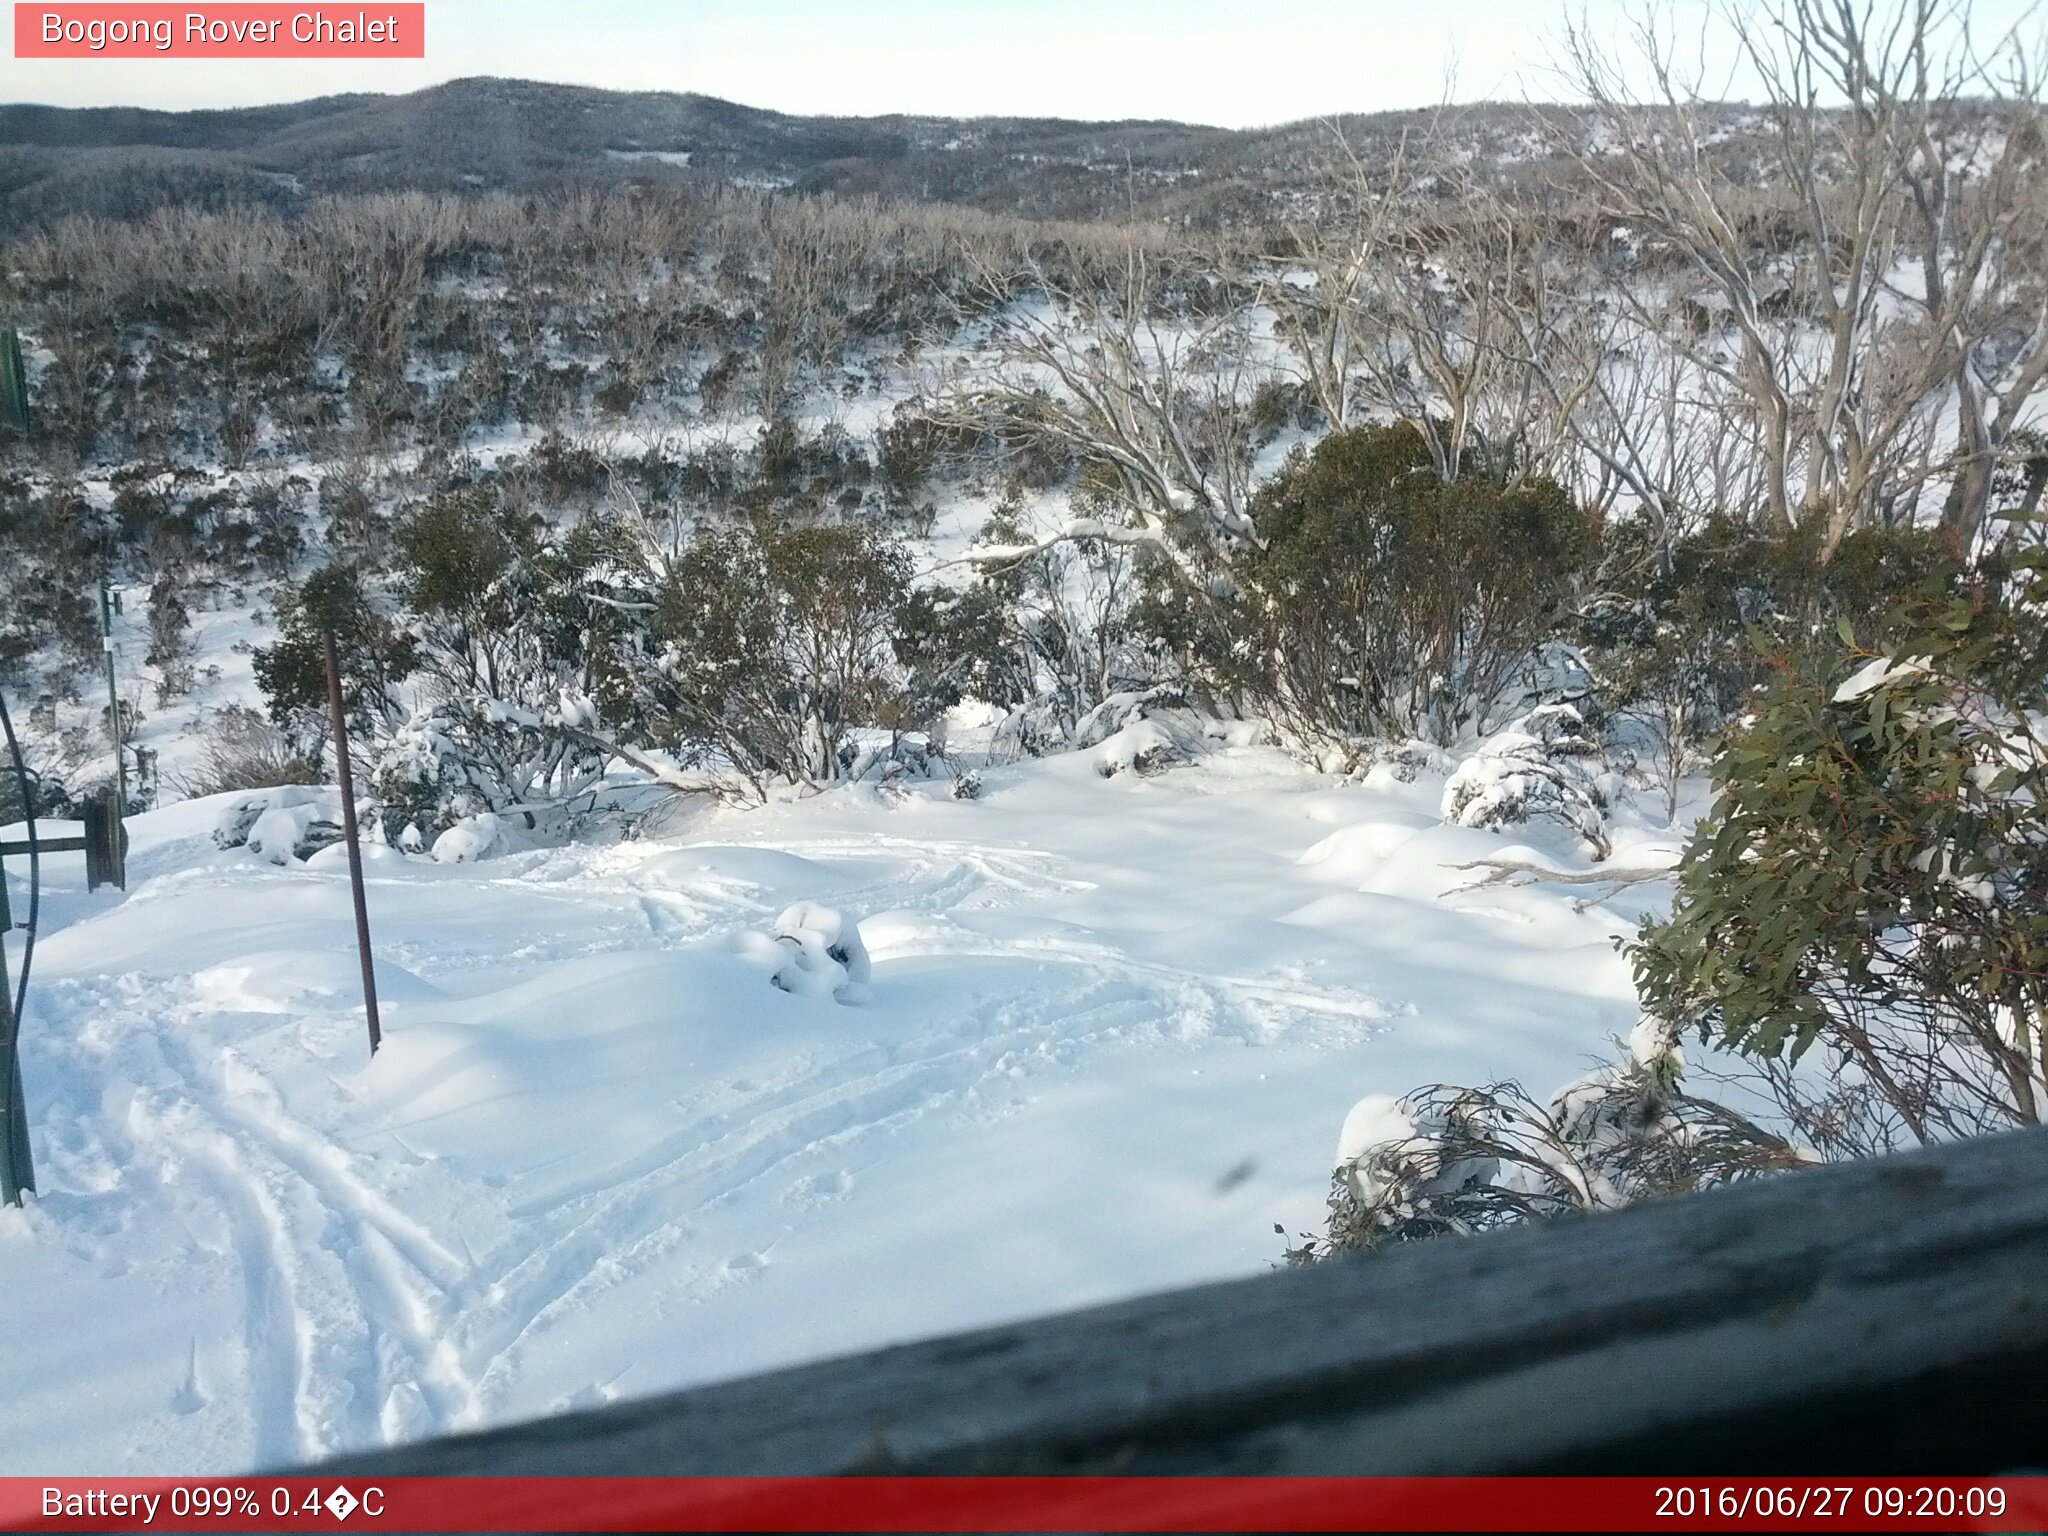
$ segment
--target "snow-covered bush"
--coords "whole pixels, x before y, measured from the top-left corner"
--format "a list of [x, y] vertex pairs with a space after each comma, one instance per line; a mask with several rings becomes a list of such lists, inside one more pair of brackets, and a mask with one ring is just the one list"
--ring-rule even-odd
[[1408, 740], [1370, 743], [1359, 753], [1333, 752], [1329, 761], [1319, 764], [1326, 771], [1353, 770], [1370, 779], [1380, 774], [1398, 783], [1412, 783], [1423, 773], [1450, 773], [1454, 768], [1449, 754], [1432, 743], [1412, 738]]
[[[980, 565], [974, 582], [962, 592], [930, 587], [913, 594], [898, 650], [913, 672], [913, 685], [941, 709], [969, 696], [1008, 711], [991, 741], [991, 754], [1006, 758], [1038, 756], [1094, 744], [1110, 732], [1082, 741], [1079, 726], [1103, 702], [1142, 690], [1157, 670], [1139, 642], [1133, 623], [1134, 569], [1130, 547], [1098, 538], [1074, 538], [1041, 548], [1014, 504], [1005, 504], [982, 530], [981, 555], [996, 548], [1022, 552]], [[1076, 509], [1101, 509], [1101, 491], [1085, 481], [1073, 498]]]
[[[394, 733], [377, 758], [369, 783], [389, 840], [401, 845], [425, 843], [440, 857], [440, 836], [485, 814], [511, 819], [544, 837], [562, 835], [596, 807], [606, 760], [585, 732], [595, 724], [594, 708], [580, 695], [565, 691], [554, 708], [541, 714], [477, 695], [455, 698], [422, 710]], [[484, 855], [495, 838], [479, 841], [473, 826], [468, 837], [457, 840], [471, 858]]]
[[952, 771], [943, 747], [924, 731], [901, 732], [874, 732], [866, 741], [848, 741], [842, 748], [846, 779], [892, 786], [913, 780], [926, 780], [944, 777]]
[[1643, 1199], [1691, 1191], [1800, 1165], [1812, 1159], [1737, 1112], [1683, 1092], [1684, 1057], [1669, 1027], [1647, 1020], [1631, 1034], [1624, 1057], [1566, 1085], [1542, 1103], [1514, 1082], [1479, 1088], [1433, 1085], [1399, 1098], [1374, 1095], [1354, 1106], [1341, 1132], [1325, 1233], [1287, 1251], [1290, 1262], [1307, 1262], [1403, 1241], [1466, 1234], [1563, 1215], [1616, 1209]]
[[1187, 759], [1188, 753], [1184, 742], [1157, 720], [1137, 719], [1108, 739], [1096, 754], [1097, 771], [1105, 778], [1132, 771], [1144, 777], [1159, 773]]
[[438, 863], [467, 863], [487, 857], [499, 847], [502, 829], [499, 817], [494, 812], [484, 811], [463, 818], [440, 833], [431, 844], [431, 855]]
[[1128, 771], [1147, 776], [1192, 759], [1202, 750], [1206, 740], [1199, 719], [1187, 708], [1185, 696], [1177, 687], [1164, 686], [1141, 691], [1116, 693], [1095, 707], [1072, 728], [1070, 740], [1074, 749], [1099, 748], [1095, 755], [1096, 769], [1104, 778]]
[[1488, 739], [1454, 772], [1445, 785], [1441, 813], [1447, 821], [1467, 827], [1496, 829], [1540, 819], [1558, 822], [1578, 832], [1592, 848], [1596, 859], [1605, 859], [1613, 851], [1605, 830], [1606, 799], [1597, 778], [1601, 749], [1576, 708], [1567, 704], [1540, 706]]
[[868, 998], [871, 966], [857, 923], [832, 907], [813, 902], [798, 902], [780, 913], [770, 934], [751, 930], [736, 936], [735, 951], [780, 990], [807, 997], [830, 997], [843, 1004], [859, 1004]]
[[201, 733], [201, 751], [196, 765], [176, 786], [189, 798], [289, 784], [313, 784], [323, 779], [321, 765], [295, 749], [288, 735], [268, 718], [245, 705], [229, 704], [212, 714]]
[[243, 847], [270, 862], [282, 865], [296, 858], [301, 860], [342, 839], [341, 802], [338, 790], [326, 786], [286, 785], [243, 794], [221, 812], [212, 834], [216, 846], [225, 849]]

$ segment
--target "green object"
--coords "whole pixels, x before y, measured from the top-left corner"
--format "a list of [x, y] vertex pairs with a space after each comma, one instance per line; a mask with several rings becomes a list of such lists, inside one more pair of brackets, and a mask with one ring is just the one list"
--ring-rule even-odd
[[0, 1204], [22, 1206], [22, 1194], [36, 1190], [27, 1126], [27, 1119], [18, 1055], [18, 1020], [13, 1009], [14, 997], [7, 971], [4, 948], [0, 948]]
[[2043, 1123], [2048, 1019], [2048, 737], [2040, 730], [2048, 665], [2048, 552], [2030, 548], [2010, 557], [2007, 572], [1973, 573], [1967, 586], [1937, 579], [1892, 617], [1859, 626], [1866, 640], [1770, 652], [1771, 677], [1746, 700], [1744, 718], [1723, 737], [1715, 759], [1715, 802], [1686, 847], [1669, 919], [1646, 922], [1633, 956], [1640, 995], [1652, 1016], [1701, 1029], [1751, 1059], [1797, 1058], [1818, 1043], [1819, 1074], [1772, 1092], [1811, 1093], [1793, 1122], [1829, 1158]]
[[25, 436], [28, 431], [28, 398], [25, 372], [18, 335], [13, 328], [0, 330], [0, 419]]

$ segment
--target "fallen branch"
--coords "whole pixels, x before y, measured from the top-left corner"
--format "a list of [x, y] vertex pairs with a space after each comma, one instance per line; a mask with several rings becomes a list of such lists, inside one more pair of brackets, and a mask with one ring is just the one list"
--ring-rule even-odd
[[1574, 902], [1574, 910], [1581, 912], [1631, 886], [1670, 879], [1677, 873], [1673, 867], [1610, 868], [1582, 871], [1562, 871], [1520, 860], [1485, 859], [1448, 866], [1461, 871], [1486, 870], [1485, 876], [1441, 893], [1448, 896], [1499, 885], [1518, 887], [1544, 883], [1609, 887], [1599, 894]]
[[701, 794], [724, 798], [715, 786], [685, 777], [677, 770], [637, 750], [597, 733], [579, 727], [562, 725], [561, 729], [565, 735], [591, 749], [619, 758], [646, 773], [666, 788], [682, 794]]

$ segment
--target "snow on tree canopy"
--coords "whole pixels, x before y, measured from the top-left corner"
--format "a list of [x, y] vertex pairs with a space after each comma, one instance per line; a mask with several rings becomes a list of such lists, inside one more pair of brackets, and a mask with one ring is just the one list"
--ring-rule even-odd
[[1832, 695], [1832, 702], [1839, 703], [1853, 702], [1894, 681], [1927, 673], [1930, 669], [1926, 657], [1898, 663], [1890, 658], [1879, 657], [1869, 662], [1841, 684]]

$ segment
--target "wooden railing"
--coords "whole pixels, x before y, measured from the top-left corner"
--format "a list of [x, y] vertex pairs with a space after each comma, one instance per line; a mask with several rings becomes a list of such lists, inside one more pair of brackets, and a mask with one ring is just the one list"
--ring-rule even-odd
[[322, 1473], [523, 1475], [925, 1473], [1469, 1474], [1519, 1472], [1985, 1473], [2048, 1467], [2048, 1129], [1793, 1175], [1545, 1228], [1431, 1243], [828, 1361], [617, 1406], [342, 1459]]

